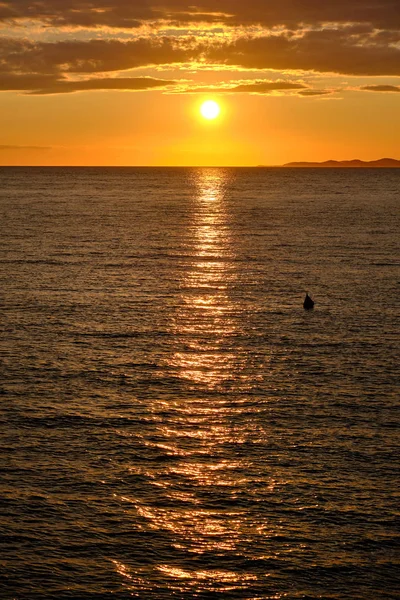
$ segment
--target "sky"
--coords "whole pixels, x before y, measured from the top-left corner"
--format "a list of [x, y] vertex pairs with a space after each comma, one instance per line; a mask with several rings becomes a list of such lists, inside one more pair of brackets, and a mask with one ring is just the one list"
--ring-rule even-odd
[[[360, 159], [373, 160], [384, 157], [400, 158], [400, 0], [193, 0], [189, 3], [177, 0], [0, 0], [0, 165], [231, 166], [279, 165], [287, 162]], [[199, 111], [205, 100], [216, 100], [221, 110], [217, 119], [207, 121]]]

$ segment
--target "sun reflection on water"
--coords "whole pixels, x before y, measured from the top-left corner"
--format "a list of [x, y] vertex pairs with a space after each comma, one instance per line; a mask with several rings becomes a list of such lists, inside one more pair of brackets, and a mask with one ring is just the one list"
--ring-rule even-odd
[[228, 170], [220, 169], [203, 169], [195, 172], [195, 186], [197, 193], [191, 231], [193, 260], [190, 269], [181, 283], [182, 295], [182, 302], [174, 323], [176, 334], [184, 340], [184, 350], [176, 352], [172, 360], [173, 367], [178, 368], [180, 377], [196, 384], [206, 385], [210, 390], [231, 379], [231, 367], [235, 360], [229, 341], [236, 333], [235, 321], [235, 307], [229, 295], [230, 289], [235, 280], [234, 253], [230, 230], [229, 218], [226, 206], [225, 192], [231, 176]]
[[[144, 493], [120, 495], [120, 500], [131, 514], [137, 529], [167, 541], [167, 553], [159, 553], [150, 573], [171, 593], [186, 597], [201, 593], [228, 593], [236, 589], [246, 589], [256, 577], [244, 568], [237, 572], [232, 570], [229, 562], [223, 564], [221, 557], [237, 552], [254, 535], [259, 535], [260, 522], [248, 520], [245, 507], [241, 503], [244, 490], [250, 488], [255, 479], [251, 464], [240, 448], [246, 441], [249, 429], [242, 425], [253, 409], [248, 407], [243, 396], [246, 383], [245, 355], [239, 344], [241, 307], [236, 305], [234, 290], [238, 280], [238, 269], [231, 227], [227, 191], [232, 175], [228, 169], [201, 169], [193, 172], [195, 196], [191, 205], [191, 221], [186, 249], [191, 261], [185, 263], [179, 286], [180, 295], [170, 327], [173, 334], [174, 348], [166, 361], [166, 375], [173, 373], [173, 385], [182, 385], [187, 398], [178, 393], [175, 399], [172, 385], [168, 398], [154, 398], [148, 408], [151, 431], [142, 435], [141, 446], [149, 460], [135, 462], [127, 468], [129, 477], [139, 477], [150, 488]], [[132, 573], [123, 565], [117, 565], [117, 571], [132, 590], [145, 590], [146, 569], [129, 584]], [[233, 390], [235, 399], [230, 394]]]

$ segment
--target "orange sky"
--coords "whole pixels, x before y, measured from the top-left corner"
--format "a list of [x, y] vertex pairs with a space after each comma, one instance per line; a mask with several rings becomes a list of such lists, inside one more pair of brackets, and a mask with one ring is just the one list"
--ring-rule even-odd
[[[185, 3], [181, 0], [101, 0], [82, 2], [78, 0], [44, 0], [40, 3], [0, 1], [0, 165], [239, 165], [280, 164], [294, 160], [359, 159], [368, 160], [389, 156], [400, 159], [400, 11], [393, 0], [338, 0], [334, 3], [324, 3], [319, 0], [226, 0]], [[220, 102], [221, 116], [210, 122], [200, 116], [199, 107], [206, 98]]]

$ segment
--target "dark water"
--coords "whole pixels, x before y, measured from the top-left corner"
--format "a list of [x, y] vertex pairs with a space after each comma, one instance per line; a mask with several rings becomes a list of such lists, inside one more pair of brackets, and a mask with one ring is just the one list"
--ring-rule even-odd
[[[1, 510], [0, 599], [152, 599], [399, 599], [399, 555], [399, 293], [400, 289], [399, 222], [400, 170], [158, 169], [0, 169], [1, 251]], [[306, 290], [316, 299], [314, 311], [303, 311], [302, 302]]]

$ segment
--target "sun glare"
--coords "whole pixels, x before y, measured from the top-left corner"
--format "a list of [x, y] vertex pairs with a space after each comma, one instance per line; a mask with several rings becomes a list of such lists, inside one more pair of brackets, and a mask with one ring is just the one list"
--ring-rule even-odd
[[212, 100], [204, 101], [200, 108], [200, 111], [203, 117], [209, 120], [215, 119], [220, 113], [220, 107], [216, 102]]

